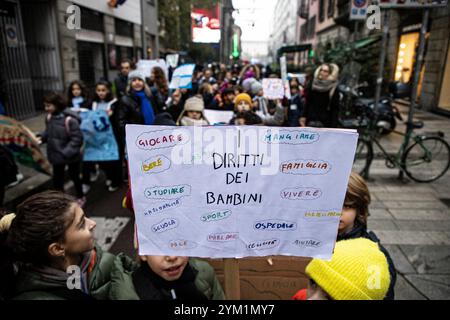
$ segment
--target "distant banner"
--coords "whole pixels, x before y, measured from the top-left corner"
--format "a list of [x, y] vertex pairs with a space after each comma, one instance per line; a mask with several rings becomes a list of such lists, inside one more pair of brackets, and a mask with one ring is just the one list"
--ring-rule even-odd
[[160, 67], [164, 72], [167, 80], [169, 77], [168, 67], [165, 60], [161, 59], [157, 59], [159, 60], [140, 60], [137, 64], [137, 70], [138, 70], [143, 73], [146, 77], [150, 78], [152, 70], [155, 67]]
[[191, 89], [192, 87], [192, 77], [194, 72], [195, 66], [195, 64], [186, 64], [180, 66], [176, 69], [175, 70], [172, 76], [172, 79], [170, 83], [170, 89]]
[[104, 110], [99, 110], [95, 111], [81, 112], [80, 115], [82, 119], [81, 128], [84, 139], [84, 161], [113, 161], [119, 159], [118, 148], [113, 132], [112, 127], [107, 114]]
[[287, 61], [286, 56], [282, 56], [280, 59], [281, 76], [283, 83], [284, 88], [285, 90], [285, 94], [286, 98], [291, 99], [291, 94], [288, 76], [287, 71]]
[[166, 56], [166, 61], [167, 65], [173, 68], [176, 68], [178, 65], [179, 58], [179, 54], [170, 54]]
[[271, 100], [279, 99], [283, 99], [285, 94], [285, 90], [282, 79], [270, 78], [266, 78], [265, 80], [264, 78], [262, 83], [263, 87], [264, 97]]

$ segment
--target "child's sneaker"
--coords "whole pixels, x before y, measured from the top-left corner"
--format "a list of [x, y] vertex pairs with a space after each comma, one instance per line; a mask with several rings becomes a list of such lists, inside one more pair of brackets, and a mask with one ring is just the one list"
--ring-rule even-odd
[[85, 206], [86, 202], [86, 197], [83, 196], [82, 198], [78, 198], [77, 200], [77, 204], [82, 208]]
[[89, 185], [83, 184], [82, 187], [82, 191], [85, 196], [88, 192], [89, 192], [91, 187]]

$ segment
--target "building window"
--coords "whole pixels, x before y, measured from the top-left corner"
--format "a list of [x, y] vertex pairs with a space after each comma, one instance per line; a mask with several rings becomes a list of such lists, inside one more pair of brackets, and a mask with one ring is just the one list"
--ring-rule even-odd
[[308, 21], [308, 28], [307, 35], [308, 39], [310, 39], [314, 38], [315, 32], [315, 26], [316, 16], [312, 16]]
[[334, 16], [335, 8], [335, 0], [328, 0], [328, 7], [327, 14], [328, 18], [332, 18]]
[[132, 38], [133, 38], [134, 33], [133, 28], [133, 23], [123, 20], [115, 18], [115, 31], [116, 35]]
[[319, 0], [319, 21], [322, 22], [325, 20], [325, 0]]
[[83, 7], [81, 7], [81, 28], [83, 29], [104, 32], [103, 14], [100, 13]]

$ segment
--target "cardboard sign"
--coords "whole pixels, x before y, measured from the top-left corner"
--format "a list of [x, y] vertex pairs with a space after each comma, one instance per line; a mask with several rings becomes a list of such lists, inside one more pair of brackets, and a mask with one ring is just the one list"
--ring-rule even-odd
[[291, 94], [288, 76], [287, 69], [287, 61], [286, 56], [282, 56], [280, 59], [281, 76], [285, 90], [285, 96], [289, 99], [291, 99]]
[[143, 73], [146, 77], [150, 78], [152, 70], [155, 67], [160, 67], [164, 72], [167, 80], [169, 78], [168, 65], [167, 67], [166, 61], [162, 59], [157, 59], [159, 60], [139, 60], [139, 61], [136, 66], [137, 66], [137, 70], [138, 70]]
[[270, 78], [265, 78], [267, 79], [263, 79], [262, 86], [263, 86], [264, 96], [265, 97], [271, 100], [279, 99], [283, 99], [285, 94], [285, 88], [282, 79]]
[[250, 126], [178, 127], [127, 125], [126, 135], [133, 202], [136, 218], [140, 255], [177, 255], [216, 258], [279, 255], [330, 258], [335, 244], [341, 212], [354, 157], [358, 135], [355, 130], [301, 129]]
[[178, 89], [176, 88], [185, 89], [191, 89], [192, 87], [192, 77], [194, 72], [195, 66], [195, 64], [184, 64], [175, 69], [174, 73], [173, 73], [169, 88], [172, 89]]
[[112, 126], [105, 110], [99, 110], [95, 111], [80, 112], [80, 116], [82, 120], [80, 127], [83, 134], [84, 142], [84, 152], [83, 161], [113, 161], [119, 159], [118, 146], [113, 133]]
[[179, 54], [168, 54], [166, 57], [166, 61], [167, 65], [173, 68], [176, 68], [178, 64], [179, 58]]

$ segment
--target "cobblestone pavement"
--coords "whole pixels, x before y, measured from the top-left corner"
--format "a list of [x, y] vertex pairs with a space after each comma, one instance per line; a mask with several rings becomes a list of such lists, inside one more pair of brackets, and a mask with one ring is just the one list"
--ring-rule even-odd
[[[407, 179], [403, 181], [398, 180], [398, 170], [387, 168], [382, 159], [378, 159], [373, 162], [370, 174], [369, 186], [372, 198], [368, 227], [375, 232], [390, 253], [398, 271], [396, 290], [396, 299], [450, 299], [450, 171], [437, 181], [430, 183], [417, 183]], [[417, 132], [427, 132], [440, 131], [444, 132], [446, 141], [450, 143], [450, 119], [445, 117], [418, 111], [414, 118], [425, 122], [425, 127]], [[396, 152], [402, 141], [402, 137], [394, 133], [382, 139], [382, 145], [390, 152]], [[400, 107], [406, 119], [407, 108]], [[404, 125], [398, 125], [398, 129], [404, 132]]]

